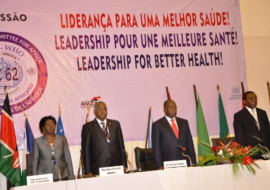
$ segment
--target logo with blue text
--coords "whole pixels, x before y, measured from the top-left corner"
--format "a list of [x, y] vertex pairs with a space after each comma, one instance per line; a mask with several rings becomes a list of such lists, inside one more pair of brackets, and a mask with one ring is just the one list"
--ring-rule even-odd
[[232, 88], [232, 93], [230, 97], [228, 98], [231, 100], [238, 99], [242, 99], [242, 95], [239, 87], [236, 87]]

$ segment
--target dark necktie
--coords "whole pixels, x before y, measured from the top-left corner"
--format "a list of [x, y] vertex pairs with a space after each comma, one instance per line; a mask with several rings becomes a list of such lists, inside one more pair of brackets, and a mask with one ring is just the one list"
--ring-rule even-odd
[[102, 121], [103, 122], [101, 122], [103, 133], [104, 131], [107, 141], [109, 137], [108, 136], [108, 132], [104, 122]]

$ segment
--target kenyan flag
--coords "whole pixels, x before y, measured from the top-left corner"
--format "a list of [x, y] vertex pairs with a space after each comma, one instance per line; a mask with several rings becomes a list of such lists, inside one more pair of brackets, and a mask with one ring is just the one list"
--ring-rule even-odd
[[18, 186], [22, 185], [20, 168], [19, 157], [16, 140], [15, 131], [12, 116], [9, 101], [8, 94], [6, 91], [6, 96], [4, 102], [2, 110], [1, 126], [0, 139], [0, 171], [10, 182], [16, 186]]

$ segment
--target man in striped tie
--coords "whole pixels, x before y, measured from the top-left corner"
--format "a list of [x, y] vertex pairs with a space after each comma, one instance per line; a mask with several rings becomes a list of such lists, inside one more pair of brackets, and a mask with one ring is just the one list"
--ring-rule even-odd
[[[234, 121], [233, 123], [236, 141], [243, 146], [247, 146], [250, 145], [253, 147], [260, 143], [261, 145], [266, 146], [269, 150], [270, 148], [270, 131], [269, 120], [267, 114], [264, 110], [257, 108], [257, 95], [252, 91], [248, 91], [244, 93], [243, 98], [245, 104], [245, 108], [234, 114]], [[260, 155], [259, 157], [255, 157], [257, 158], [261, 158]]]
[[99, 175], [99, 168], [104, 167], [117, 166], [122, 165], [127, 169], [127, 164], [126, 160], [125, 149], [121, 127], [119, 121], [107, 119], [107, 107], [105, 103], [100, 101], [95, 104], [94, 109], [94, 113], [96, 118], [90, 122], [86, 123], [83, 127], [81, 137], [82, 135], [82, 144], [81, 142], [82, 150], [82, 155], [84, 174], [89, 177], [91, 177]]

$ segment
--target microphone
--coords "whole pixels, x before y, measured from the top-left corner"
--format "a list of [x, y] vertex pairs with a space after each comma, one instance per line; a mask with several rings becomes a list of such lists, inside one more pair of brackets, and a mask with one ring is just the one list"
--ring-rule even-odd
[[[270, 154], [269, 149], [265, 146], [263, 146], [259, 143], [258, 145], [261, 147], [266, 149], [267, 150], [267, 154], [262, 154], [261, 156], [266, 159], [270, 159]], [[258, 136], [253, 135], [252, 138], [253, 138], [262, 143], [263, 143], [263, 140], [262, 139], [257, 137]]]
[[134, 173], [133, 169], [132, 164], [128, 159], [128, 154], [126, 150], [124, 148], [122, 151], [124, 154], [127, 162], [130, 167], [130, 171], [126, 172], [129, 173]]
[[177, 145], [177, 148], [181, 149], [179, 150], [181, 151], [185, 150], [185, 148], [179, 145]]
[[57, 159], [53, 156], [51, 156], [51, 160], [52, 159], [54, 163], [55, 169], [57, 169], [59, 174], [59, 180], [57, 181], [61, 181], [61, 175], [60, 170], [57, 165]]
[[181, 146], [182, 145], [177, 145], [177, 148], [179, 148], [181, 153], [183, 156], [188, 158], [190, 162], [190, 166], [195, 166], [195, 164], [193, 164], [191, 159], [189, 155], [186, 155], [182, 152], [186, 150], [186, 148]]
[[253, 138], [262, 143], [263, 143], [263, 140], [254, 135], [251, 137]]

